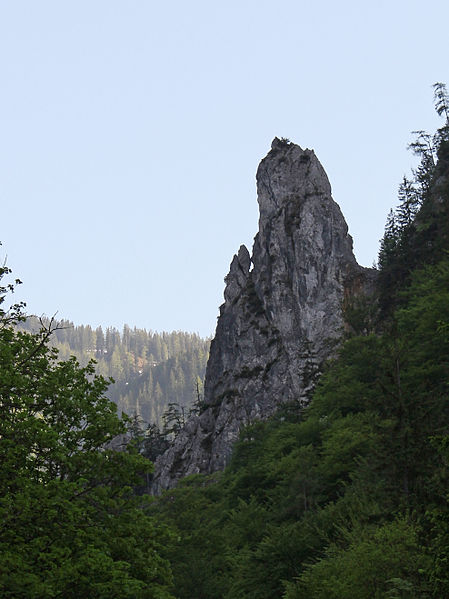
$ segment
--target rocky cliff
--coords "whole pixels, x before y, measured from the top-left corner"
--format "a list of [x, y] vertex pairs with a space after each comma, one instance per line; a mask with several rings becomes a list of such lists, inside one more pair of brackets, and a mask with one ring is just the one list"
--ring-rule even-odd
[[352, 249], [352, 241], [343, 215], [331, 196], [331, 188], [325, 171], [312, 151], [276, 138], [269, 153], [261, 162], [257, 172], [258, 201], [260, 210], [259, 231], [255, 238], [252, 258], [245, 246], [241, 246], [230, 267], [214, 340], [212, 344], [206, 373], [204, 407], [201, 414], [190, 419], [169, 450], [157, 459], [154, 484], [155, 492], [171, 487], [183, 476], [194, 473], [209, 473], [223, 468], [228, 461], [241, 427], [259, 418], [268, 418], [282, 404], [288, 402], [306, 403], [321, 366], [332, 353], [344, 327], [343, 308], [345, 298], [370, 290], [375, 272], [357, 265]]

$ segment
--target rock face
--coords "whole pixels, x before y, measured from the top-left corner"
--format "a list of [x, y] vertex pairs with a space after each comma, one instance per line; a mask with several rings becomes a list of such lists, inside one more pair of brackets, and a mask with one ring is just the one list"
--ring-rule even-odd
[[258, 201], [260, 210], [259, 231], [255, 238], [252, 258], [245, 246], [241, 246], [230, 267], [214, 340], [211, 345], [205, 380], [204, 411], [199, 415], [190, 418], [170, 449], [156, 461], [154, 492], [174, 486], [181, 477], [195, 473], [209, 473], [225, 467], [241, 427], [257, 419], [268, 418], [285, 402], [306, 403], [321, 365], [332, 354], [344, 328], [343, 309], [345, 298], [369, 290], [374, 275], [372, 270], [363, 268], [356, 263], [346, 222], [337, 204], [333, 201], [327, 175], [313, 152], [275, 137], [271, 150], [259, 166], [257, 174]]

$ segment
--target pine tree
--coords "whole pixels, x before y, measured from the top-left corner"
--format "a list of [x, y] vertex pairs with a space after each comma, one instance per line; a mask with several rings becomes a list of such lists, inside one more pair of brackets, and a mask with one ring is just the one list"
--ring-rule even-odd
[[397, 233], [402, 232], [412, 225], [422, 203], [422, 198], [412, 181], [405, 176], [399, 187], [398, 194], [399, 205], [396, 211], [397, 229]]
[[434, 91], [434, 100], [435, 108], [439, 116], [444, 116], [448, 125], [449, 121], [449, 96], [445, 83], [438, 82], [433, 85]]

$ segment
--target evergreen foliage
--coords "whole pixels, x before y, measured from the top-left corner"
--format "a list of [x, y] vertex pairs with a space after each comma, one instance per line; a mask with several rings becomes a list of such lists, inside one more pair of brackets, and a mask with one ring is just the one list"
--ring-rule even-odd
[[[49, 341], [58, 350], [61, 360], [69, 359], [73, 354], [83, 367], [93, 358], [96, 363], [96, 373], [113, 380], [106, 392], [107, 397], [116, 403], [119, 413], [123, 412], [130, 416], [137, 414], [141, 417], [143, 427], [149, 424], [155, 424], [162, 428], [164, 413], [171, 404], [177, 404], [186, 411], [193, 406], [202, 391], [209, 348], [209, 340], [202, 339], [198, 335], [178, 331], [161, 334], [125, 325], [121, 334], [116, 328], [108, 327], [104, 333], [101, 326], [93, 330], [89, 325], [76, 326], [69, 321], [62, 320]], [[40, 319], [31, 317], [21, 325], [25, 330], [38, 331], [41, 325]], [[43, 323], [48, 325], [48, 319], [43, 319]]]
[[443, 258], [449, 245], [449, 206], [445, 199], [449, 191], [449, 144], [448, 95], [444, 84], [438, 83], [433, 86], [436, 112], [446, 120], [433, 136], [425, 131], [415, 131], [416, 140], [408, 146], [420, 159], [418, 167], [412, 171], [412, 179], [404, 177], [399, 189], [399, 206], [388, 218], [379, 253], [380, 281], [379, 285], [380, 303], [383, 319], [391, 314], [401, 303], [400, 291], [409, 284], [411, 271], [429, 264], [434, 264]]

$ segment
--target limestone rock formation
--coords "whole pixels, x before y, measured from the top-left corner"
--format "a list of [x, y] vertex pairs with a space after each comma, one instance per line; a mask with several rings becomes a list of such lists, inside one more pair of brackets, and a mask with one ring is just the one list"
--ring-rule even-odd
[[258, 201], [260, 210], [259, 231], [255, 238], [252, 258], [245, 246], [241, 246], [230, 267], [214, 340], [211, 345], [205, 383], [204, 409], [200, 415], [190, 418], [172, 446], [156, 462], [154, 492], [173, 486], [181, 477], [194, 473], [208, 473], [221, 469], [226, 465], [241, 427], [257, 419], [270, 417], [284, 402], [306, 403], [322, 363], [332, 354], [344, 328], [343, 305], [346, 297], [368, 290], [373, 280], [373, 271], [359, 266], [354, 258], [351, 239], [343, 215], [331, 196], [331, 189], [326, 173], [313, 152], [275, 137], [271, 150], [261, 163], [257, 172]]

